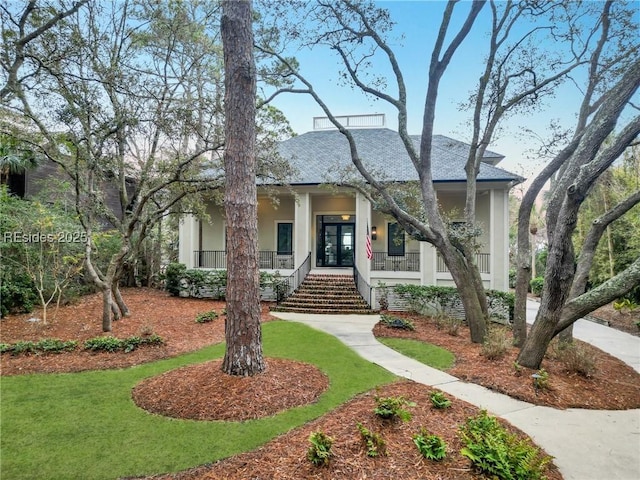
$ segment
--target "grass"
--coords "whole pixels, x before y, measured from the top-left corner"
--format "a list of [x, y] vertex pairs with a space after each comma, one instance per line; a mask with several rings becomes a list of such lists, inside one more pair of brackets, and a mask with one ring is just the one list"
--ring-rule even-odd
[[383, 337], [378, 339], [380, 342], [404, 355], [431, 367], [441, 370], [445, 370], [453, 366], [455, 359], [454, 354], [443, 348], [427, 343], [416, 340], [399, 338]]
[[395, 377], [383, 369], [364, 360], [333, 337], [300, 324], [275, 321], [263, 325], [263, 346], [266, 357], [290, 358], [315, 364], [330, 377], [330, 387], [315, 404], [294, 408], [268, 418], [243, 422], [177, 420], [150, 414], [138, 408], [131, 399], [130, 390], [141, 380], [181, 366], [207, 361], [223, 356], [225, 345], [215, 345], [183, 356], [125, 369], [64, 374], [46, 374], [0, 377], [2, 400], [0, 407], [1, 451], [0, 477], [15, 479], [108, 479], [171, 472], [214, 461], [258, 447], [278, 435], [324, 414], [359, 393], [393, 381]]

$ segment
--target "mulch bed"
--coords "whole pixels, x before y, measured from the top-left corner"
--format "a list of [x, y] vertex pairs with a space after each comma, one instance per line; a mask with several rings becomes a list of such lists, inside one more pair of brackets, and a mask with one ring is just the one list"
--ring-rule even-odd
[[[442, 412], [431, 408], [428, 387], [408, 381], [401, 381], [357, 397], [324, 416], [273, 440], [257, 450], [173, 475], [153, 477], [183, 479], [309, 478], [326, 479], [470, 479], [486, 478], [471, 469], [468, 461], [458, 454], [461, 447], [456, 428], [479, 409], [455, 398], [452, 407]], [[221, 372], [219, 360], [182, 368], [142, 381], [131, 394], [138, 404], [155, 413], [182, 418], [240, 421], [272, 415], [282, 410], [314, 401], [328, 386], [326, 377], [313, 366], [298, 362], [268, 358], [266, 373], [250, 378], [231, 378]], [[590, 379], [568, 373], [555, 357], [546, 358], [542, 366], [550, 373], [550, 390], [538, 392], [532, 386], [531, 371], [524, 369], [517, 375], [513, 365], [517, 351], [512, 348], [503, 359], [490, 361], [480, 355], [480, 346], [471, 344], [463, 327], [455, 337], [437, 328], [430, 319], [398, 313], [414, 320], [416, 331], [406, 332], [377, 325], [374, 330], [375, 335], [413, 338], [436, 344], [453, 352], [457, 360], [449, 373], [527, 401], [556, 407], [619, 409], [640, 407], [640, 375], [620, 361], [590, 346], [585, 346], [596, 361], [597, 371]], [[133, 315], [114, 323], [112, 335], [122, 338], [154, 332], [166, 341], [162, 346], [140, 348], [130, 353], [91, 353], [78, 348], [74, 352], [52, 355], [1, 355], [2, 375], [66, 372], [126, 367], [186, 353], [224, 340], [224, 302], [176, 298], [154, 289], [126, 289], [122, 293]], [[53, 338], [82, 341], [101, 335], [101, 300], [99, 294], [83, 298], [76, 304], [62, 307], [54, 320], [47, 325], [29, 320], [38, 314], [9, 316], [0, 322], [0, 343]], [[372, 414], [375, 394], [382, 396], [402, 396], [418, 404], [410, 410], [414, 418], [408, 423], [382, 421]], [[419, 456], [411, 438], [421, 427], [440, 436], [449, 444], [447, 460], [431, 463]], [[309, 435], [318, 429], [335, 438], [334, 456], [328, 468], [314, 468], [306, 458]], [[360, 422], [371, 430], [382, 434], [387, 444], [388, 456], [368, 458], [355, 423]], [[195, 322], [196, 315], [213, 309], [222, 315], [211, 323], [199, 324]], [[552, 465], [546, 475], [552, 480], [560, 479], [561, 475]], [[265, 303], [262, 310], [262, 322], [270, 321], [269, 306]]]

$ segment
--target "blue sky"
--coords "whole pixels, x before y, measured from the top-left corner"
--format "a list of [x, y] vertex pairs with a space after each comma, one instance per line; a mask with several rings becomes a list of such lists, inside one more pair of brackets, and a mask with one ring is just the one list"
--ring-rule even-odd
[[[390, 10], [392, 18], [397, 24], [394, 30], [394, 36], [404, 35], [404, 40], [391, 43], [404, 74], [408, 91], [409, 107], [409, 134], [420, 134], [424, 101], [426, 93], [428, 64], [445, 5], [442, 1], [400, 1], [379, 1], [378, 5]], [[436, 121], [435, 133], [450, 136], [464, 141], [468, 140], [468, 129], [465, 125], [471, 112], [459, 112], [458, 105], [476, 87], [485, 54], [486, 37], [485, 28], [489, 12], [486, 6], [478, 22], [454, 59], [441, 84]], [[312, 51], [302, 51], [295, 54], [300, 62], [302, 72], [314, 85], [334, 114], [341, 115], [375, 113], [386, 113], [387, 127], [395, 129], [397, 125], [397, 114], [394, 109], [381, 101], [374, 101], [355, 90], [338, 84], [339, 65], [337, 57], [326, 49], [316, 48]], [[528, 150], [536, 146], [536, 141], [523, 139], [519, 134], [523, 127], [533, 128], [539, 135], [544, 136], [550, 119], [558, 119], [561, 124], [572, 127], [577, 106], [576, 92], [566, 87], [562, 94], [556, 97], [543, 113], [511, 118], [506, 129], [490, 148], [507, 157], [499, 166], [528, 177], [539, 169], [543, 162], [531, 158]], [[311, 130], [313, 116], [324, 116], [322, 111], [309, 96], [287, 94], [277, 98], [273, 104], [284, 112], [296, 133], [303, 133]], [[466, 16], [468, 5], [463, 3], [456, 9], [462, 16]]]

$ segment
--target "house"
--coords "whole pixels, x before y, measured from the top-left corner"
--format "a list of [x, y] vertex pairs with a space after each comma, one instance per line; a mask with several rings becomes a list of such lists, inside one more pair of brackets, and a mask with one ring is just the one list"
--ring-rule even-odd
[[[360, 281], [370, 285], [408, 283], [431, 285], [453, 285], [453, 280], [442, 259], [430, 244], [409, 238], [393, 220], [377, 211], [363, 195], [352, 188], [339, 186], [347, 170], [352, 164], [347, 140], [323, 118], [315, 118], [314, 130], [282, 142], [279, 146], [280, 155], [291, 163], [298, 173], [288, 187], [270, 185], [277, 193], [279, 203], [275, 204], [264, 191], [264, 184], [258, 186], [259, 268], [289, 275], [300, 269], [340, 269], [356, 273]], [[486, 288], [508, 290], [508, 258], [509, 236], [508, 195], [510, 188], [521, 181], [521, 177], [496, 167], [504, 156], [487, 150], [478, 178], [477, 218], [482, 227], [481, 244], [477, 259]], [[351, 129], [364, 163], [380, 177], [396, 182], [415, 182], [418, 178], [398, 133], [384, 127], [384, 117], [376, 115], [344, 117], [340, 120]], [[208, 221], [200, 221], [192, 216], [182, 219], [179, 232], [179, 261], [189, 268], [226, 268], [225, 235], [223, 209], [211, 203], [207, 208]], [[465, 202], [465, 163], [469, 145], [444, 136], [435, 136], [433, 140], [433, 176], [439, 203], [451, 215], [463, 211]], [[368, 234], [371, 242], [372, 258], [368, 258], [365, 245]], [[412, 135], [411, 140], [418, 146], [421, 137]]]

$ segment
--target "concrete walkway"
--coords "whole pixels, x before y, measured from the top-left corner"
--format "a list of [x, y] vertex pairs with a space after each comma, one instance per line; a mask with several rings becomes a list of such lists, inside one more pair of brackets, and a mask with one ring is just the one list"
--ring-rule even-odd
[[[272, 315], [282, 319], [300, 322], [335, 336], [366, 359], [398, 375], [426, 385], [433, 386], [505, 419], [525, 432], [551, 455], [566, 480], [640, 480], [640, 410], [611, 411], [574, 409], [562, 410], [529, 404], [489, 390], [477, 385], [461, 381], [457, 378], [404, 356], [378, 342], [372, 334], [372, 328], [379, 320], [379, 315], [314, 315], [272, 311]], [[574, 336], [616, 356], [640, 372], [640, 338], [580, 319], [574, 329]], [[536, 302], [529, 302], [528, 307], [528, 316], [534, 317], [537, 310]]]

